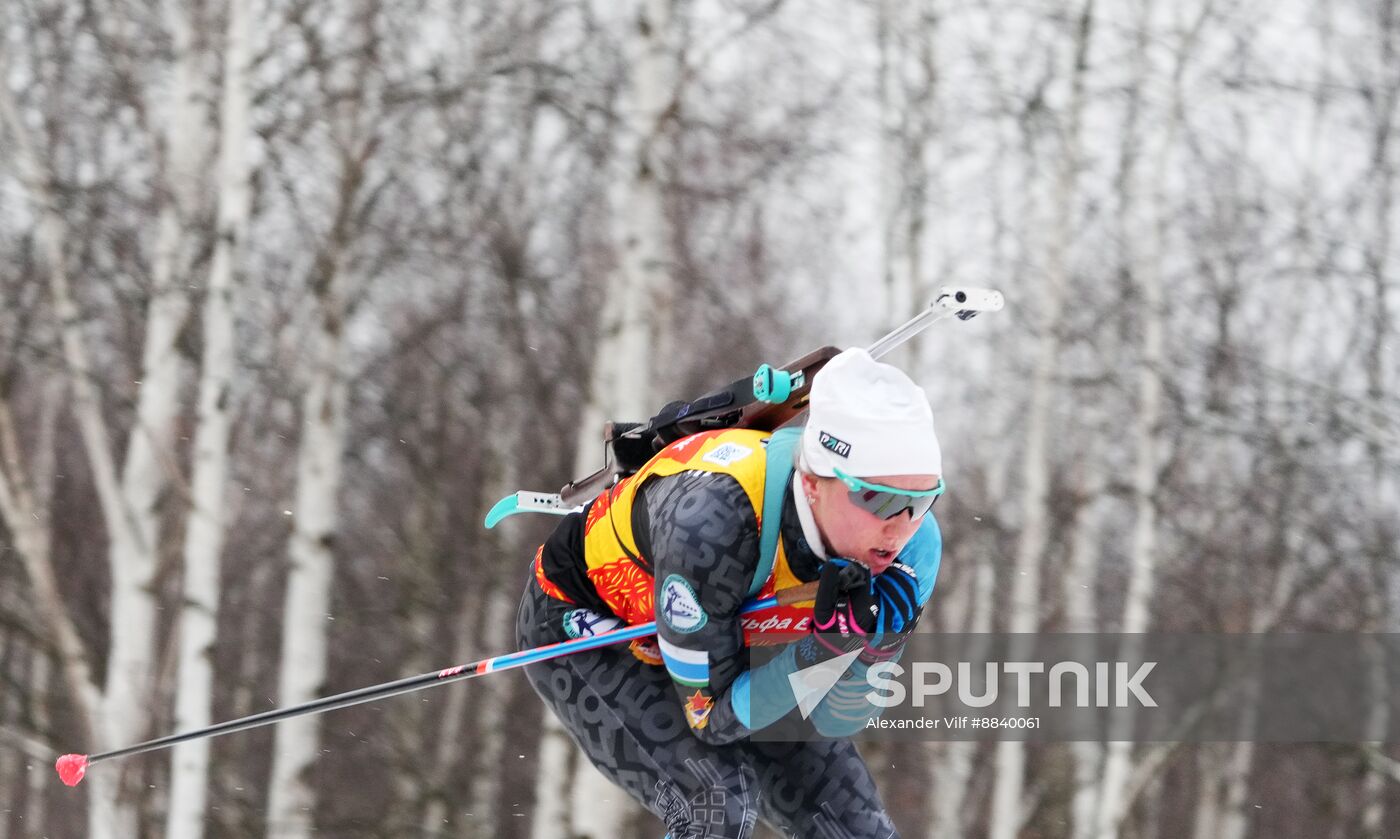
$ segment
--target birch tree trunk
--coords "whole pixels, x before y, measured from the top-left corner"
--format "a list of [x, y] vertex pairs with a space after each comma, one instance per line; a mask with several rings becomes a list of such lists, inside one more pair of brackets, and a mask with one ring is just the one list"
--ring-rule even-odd
[[[510, 711], [510, 684], [500, 680], [483, 680], [478, 684], [449, 689], [444, 703], [441, 728], [426, 743], [432, 759], [429, 782], [437, 790], [449, 783], [454, 767], [463, 762], [465, 752], [472, 780], [465, 797], [466, 812], [452, 812], [449, 796], [437, 793], [427, 799], [418, 818], [423, 836], [450, 833], [473, 837], [495, 837], [509, 815], [501, 812], [502, 766], [505, 759], [507, 715]], [[519, 556], [518, 540], [497, 529], [484, 537], [479, 555], [487, 558], [490, 568], [472, 579], [480, 586], [455, 616], [452, 649], [443, 659], [463, 663], [514, 648], [515, 616], [519, 600], [518, 578], [513, 572], [519, 567], [503, 558]], [[516, 423], [493, 425], [493, 447], [507, 463], [521, 451], [514, 444]], [[497, 498], [519, 487], [514, 469], [508, 466], [503, 477], [486, 488], [482, 497]], [[467, 702], [476, 713], [470, 719]], [[561, 791], [560, 800], [568, 800]]]
[[619, 104], [618, 165], [622, 168], [610, 195], [618, 269], [609, 277], [599, 317], [600, 340], [595, 351], [588, 403], [580, 419], [576, 464], [581, 474], [597, 469], [600, 452], [598, 431], [606, 420], [617, 418], [644, 420], [651, 414], [648, 363], [656, 332], [652, 301], [667, 292], [672, 282], [671, 234], [663, 202], [663, 176], [670, 166], [666, 133], [679, 83], [678, 59], [673, 46], [672, 0], [637, 0], [635, 17], [624, 34], [623, 53], [631, 70]]
[[[251, 197], [247, 162], [251, 9], [249, 0], [229, 0], [221, 103], [217, 234], [203, 312], [203, 364], [198, 388], [197, 425], [194, 443], [191, 507], [185, 533], [183, 583], [180, 612], [175, 731], [203, 728], [211, 723], [213, 672], [212, 656], [216, 638], [220, 561], [225, 539], [224, 499], [228, 470], [234, 367], [234, 302], [238, 258], [246, 236]], [[210, 742], [204, 738], [178, 745], [173, 749], [170, 803], [166, 821], [166, 835], [202, 839], [208, 782]]]
[[[464, 836], [493, 837], [510, 815], [500, 812], [507, 720], [510, 709], [510, 685], [507, 681], [490, 679], [449, 692], [442, 715], [442, 726], [430, 743], [433, 755], [432, 785], [448, 784], [453, 767], [463, 761], [463, 742], [470, 743], [466, 758], [471, 780], [466, 796], [466, 814], [450, 813], [448, 797], [436, 794], [424, 805], [421, 821], [424, 836], [444, 831], [455, 815], [461, 815], [459, 834]], [[477, 555], [484, 564], [472, 577], [474, 584], [471, 599], [463, 599], [453, 618], [453, 646], [449, 661], [470, 661], [515, 648], [515, 621], [520, 595], [515, 557], [521, 556], [519, 540], [508, 527], [484, 532]], [[495, 499], [519, 489], [522, 430], [528, 425], [508, 418], [520, 415], [507, 382], [519, 381], [519, 368], [513, 359], [503, 359], [492, 371], [503, 383], [493, 385], [480, 419], [483, 426], [493, 428], [482, 481], [481, 498]], [[478, 522], [486, 507], [482, 504], [471, 517]], [[469, 698], [475, 714], [469, 721], [467, 710]], [[497, 339], [503, 348], [510, 343], [503, 336]]]
[[[1146, 196], [1139, 194], [1139, 174], [1129, 165], [1123, 173], [1123, 207], [1119, 215], [1130, 225], [1123, 238], [1130, 275], [1141, 301], [1141, 342], [1137, 367], [1137, 406], [1132, 427], [1134, 458], [1132, 493], [1135, 508], [1128, 583], [1121, 629], [1126, 638], [1119, 660], [1134, 660], [1139, 649], [1136, 637], [1151, 627], [1150, 597], [1154, 586], [1157, 558], [1158, 482], [1165, 446], [1162, 436], [1167, 304], [1162, 276], [1165, 247], [1165, 231], [1168, 202], [1166, 169], [1185, 109], [1182, 79], [1205, 20], [1211, 13], [1211, 0], [1205, 0], [1191, 25], [1181, 32], [1170, 86], [1171, 105], [1166, 117]], [[1131, 803], [1127, 796], [1132, 773], [1132, 743], [1117, 739], [1106, 746], [1102, 786], [1096, 818], [1096, 831], [1100, 839], [1115, 837]], [[1141, 25], [1145, 33], [1152, 19], [1154, 0], [1143, 0]]]
[[[889, 324], [899, 324], [916, 314], [924, 302], [921, 298], [927, 270], [924, 257], [924, 242], [934, 178], [928, 157], [938, 137], [937, 97], [939, 80], [935, 48], [939, 34], [938, 0], [921, 0], [914, 4], [880, 0], [876, 7], [879, 54], [879, 104], [881, 129], [880, 182], [881, 206], [879, 212]], [[889, 361], [910, 370], [912, 359], [917, 357], [916, 344], [895, 350]]]
[[[1160, 226], [1155, 222], [1148, 222], [1142, 258], [1136, 259], [1133, 270], [1142, 298], [1142, 344], [1138, 378], [1138, 410], [1133, 426], [1134, 450], [1133, 496], [1136, 509], [1130, 555], [1129, 579], [1121, 632], [1129, 636], [1147, 631], [1150, 623], [1150, 599], [1157, 555], [1157, 482], [1162, 448], [1158, 430], [1161, 420], [1164, 319], [1160, 264]], [[1103, 783], [1096, 822], [1099, 839], [1116, 837], [1128, 803], [1124, 796], [1131, 769], [1132, 742], [1120, 739], [1108, 743], [1104, 762]], [[1128, 639], [1119, 660], [1134, 660], [1137, 647], [1134, 641]]]
[[[581, 412], [575, 466], [578, 475], [598, 469], [600, 427], [609, 418], [644, 421], [651, 413], [649, 386], [656, 322], [666, 322], [665, 314], [654, 311], [653, 301], [668, 296], [673, 262], [670, 253], [671, 236], [663, 201], [662, 177], [669, 167], [665, 135], [678, 93], [679, 61], [673, 41], [672, 0], [638, 0], [633, 17], [625, 32], [622, 50], [631, 72], [620, 102], [618, 160], [623, 169], [611, 197], [618, 265], [605, 290], [587, 407]], [[568, 761], [557, 761], [564, 742], [553, 718], [549, 718], [542, 744], [535, 799], [539, 807], [532, 835], [536, 839], [560, 838], [565, 823], [570, 835], [597, 838], [619, 836], [635, 807], [625, 793], [596, 770], [580, 752], [574, 751], [569, 821], [555, 823], [550, 796], [557, 796]]]
[[[1065, 605], [1065, 630], [1071, 633], [1094, 633], [1098, 628], [1094, 592], [1098, 574], [1100, 526], [1103, 510], [1098, 487], [1086, 489], [1086, 500], [1078, 507], [1073, 525], [1066, 571], [1062, 579], [1062, 593]], [[1068, 744], [1073, 770], [1073, 787], [1070, 806], [1072, 839], [1092, 839], [1103, 748], [1098, 742], [1077, 741]]]
[[[308, 701], [324, 693], [327, 658], [329, 604], [334, 567], [334, 547], [343, 451], [346, 437], [348, 388], [343, 357], [343, 333], [346, 310], [340, 272], [344, 230], [339, 228], [320, 256], [311, 284], [316, 302], [307, 387], [301, 406], [303, 428], [297, 459], [297, 485], [293, 511], [293, 529], [288, 551], [288, 577], [284, 607], [278, 697], [280, 707]], [[268, 836], [277, 839], [305, 839], [313, 830], [315, 798], [310, 776], [319, 748], [320, 714], [285, 721], [276, 728], [268, 808]], [[347, 205], [353, 201], [354, 187], [347, 184], [340, 200]]]
[[[51, 560], [51, 516], [48, 493], [37, 489], [51, 484], [55, 413], [51, 409], [42, 424], [33, 472], [27, 467], [7, 394], [0, 393], [0, 508], [34, 593], [37, 609], [59, 649], [66, 682], [78, 708], [90, 742], [95, 742], [101, 729], [101, 694], [94, 677], [94, 668], [74, 622], [61, 597], [57, 575]], [[87, 371], [86, 351], [77, 332], [76, 312], [68, 293], [66, 227], [50, 185], [52, 181], [38, 155], [7, 85], [0, 84], [0, 122], [10, 130], [21, 182], [25, 184], [40, 216], [38, 236], [53, 290], [66, 358], [73, 372]], [[105, 441], [106, 427], [94, 405], [96, 397], [92, 383], [81, 375], [73, 376], [77, 415], [85, 442], [95, 436], [100, 444]], [[116, 510], [115, 465], [107, 448], [88, 449], [107, 457], [92, 459], [104, 513]], [[8, 74], [7, 54], [0, 50], [0, 77]], [[56, 408], [57, 392], [49, 402]]]
[[[500, 682], [486, 681], [478, 686], [485, 691], [472, 691], [474, 706], [483, 710], [469, 730], [465, 726], [469, 690], [455, 690], [447, 698], [443, 712], [443, 725], [434, 742], [434, 783], [445, 783], [453, 766], [461, 756], [464, 731], [473, 739], [470, 751], [473, 782], [468, 794], [468, 808], [461, 833], [465, 836], [492, 836], [503, 820], [498, 808], [500, 789], [500, 763], [504, 750], [504, 728], [507, 699]], [[451, 661], [469, 661], [512, 647], [516, 590], [503, 595], [498, 584], [483, 579], [488, 589], [482, 602], [488, 605], [482, 619], [474, 622], [465, 611], [457, 617]], [[424, 836], [443, 831], [452, 816], [446, 796], [436, 795], [427, 802], [422, 811], [421, 827]], [[489, 551], [491, 557], [510, 555]]]
[[1197, 803], [1193, 816], [1192, 836], [1196, 839], [1215, 839], [1219, 836], [1223, 815], [1223, 769], [1227, 755], [1223, 743], [1203, 743], [1196, 750], [1198, 781]]
[[[17, 770], [22, 752], [0, 737], [0, 800], [9, 800], [18, 786]], [[8, 694], [0, 693], [0, 735], [5, 734], [7, 729], [21, 716], [21, 695], [15, 690]], [[15, 649], [17, 645], [7, 633], [0, 633], [0, 682], [18, 678], [13, 672], [14, 665], [10, 662], [16, 657]], [[0, 839], [10, 839], [11, 813], [8, 808], [0, 808]]]
[[[470, 792], [471, 810], [487, 828], [480, 836], [492, 836], [509, 816], [499, 811], [501, 788], [501, 767], [505, 750], [505, 729], [509, 707], [510, 685], [502, 680], [483, 685], [485, 689], [481, 698], [481, 712], [476, 722], [479, 741], [473, 751], [474, 774]], [[509, 649], [514, 636], [515, 616], [518, 604], [517, 592], [510, 588], [499, 567], [489, 584], [485, 608], [484, 632], [477, 641], [483, 649], [498, 650]], [[509, 537], [501, 540], [504, 549], [497, 556], [515, 556]], [[514, 564], [503, 564], [504, 568], [515, 569]], [[514, 574], [508, 582], [515, 583]]]
[[[1373, 191], [1367, 203], [1370, 230], [1365, 250], [1365, 268], [1371, 282], [1370, 298], [1371, 334], [1366, 353], [1367, 402], [1379, 413], [1390, 394], [1387, 359], [1393, 364], [1392, 317], [1389, 303], [1395, 173], [1393, 153], [1395, 120], [1400, 98], [1400, 84], [1389, 73], [1373, 84], [1374, 94], [1368, 98], [1371, 106], [1372, 160], [1368, 181]], [[1377, 515], [1371, 555], [1376, 568], [1377, 614], [1382, 633], [1400, 632], [1400, 573], [1394, 566], [1394, 557], [1400, 554], [1400, 533], [1391, 514]], [[1386, 463], [1385, 445], [1379, 433], [1373, 433], [1367, 444], [1377, 511], [1394, 511], [1400, 503], [1400, 482]], [[1373, 761], [1362, 784], [1361, 825], [1364, 837], [1381, 837], [1385, 820], [1386, 778]], [[1372, 681], [1376, 688], [1368, 725], [1376, 748], [1383, 748], [1382, 741], [1391, 721], [1383, 656], [1377, 654]], [[1396, 2], [1384, 2], [1379, 7], [1380, 68], [1393, 68], [1397, 60], [1396, 43], [1400, 22]]]
[[[1158, 428], [1161, 420], [1164, 319], [1161, 277], [1161, 231], [1159, 222], [1150, 221], [1145, 225], [1143, 245], [1130, 245], [1135, 254], [1132, 271], [1142, 298], [1142, 341], [1137, 384], [1138, 408], [1133, 425], [1134, 454], [1133, 491], [1135, 514], [1130, 554], [1129, 579], [1121, 630], [1125, 635], [1146, 632], [1150, 621], [1150, 599], [1157, 555], [1157, 479], [1162, 451]], [[1130, 771], [1131, 742], [1117, 739], [1108, 744], [1097, 821], [1100, 839], [1115, 837], [1127, 803], [1123, 796]], [[1128, 648], [1121, 655], [1132, 661], [1133, 648]]]
[[63, 678], [89, 736], [96, 730], [100, 697], [92, 678], [92, 666], [72, 618], [61, 600], [57, 575], [52, 563], [52, 499], [56, 424], [66, 385], [63, 379], [50, 379], [44, 389], [36, 438], [26, 462], [7, 395], [0, 394], [0, 516], [9, 532], [32, 591], [35, 609], [56, 647]]
[[[109, 746], [141, 740], [148, 734], [154, 672], [154, 643], [158, 605], [155, 594], [160, 536], [158, 503], [170, 484], [174, 467], [172, 445], [177, 415], [181, 358], [176, 342], [188, 316], [187, 273], [193, 258], [187, 230], [200, 200], [206, 110], [194, 24], [185, 8], [172, 2], [165, 8], [175, 47], [171, 109], [165, 140], [170, 160], [167, 176], [170, 196], [160, 212], [150, 301], [148, 305], [136, 423], [130, 434], [122, 475], [121, 493], [129, 526], [113, 530], [111, 552], [112, 582], [111, 641], [108, 656], [103, 713]], [[134, 811], [125, 807], [109, 821], [95, 809], [89, 830], [113, 829], [118, 836], [135, 836]]]
[[[40, 216], [39, 226], [64, 353], [74, 387], [74, 410], [94, 478], [109, 538], [110, 596], [110, 636], [104, 690], [93, 687], [79, 640], [59, 626], [69, 681], [86, 680], [77, 693], [84, 696], [94, 752], [142, 739], [149, 720], [157, 607], [154, 592], [160, 536], [158, 502], [169, 485], [173, 466], [172, 451], [181, 361], [175, 343], [188, 314], [188, 300], [181, 285], [191, 257], [186, 225], [198, 202], [204, 120], [198, 54], [190, 22], [177, 3], [167, 8], [175, 49], [173, 79], [165, 140], [168, 162], [164, 175], [167, 197], [160, 212], [133, 425], [120, 473], [94, 380], [95, 371], [82, 332], [82, 318], [70, 285], [66, 260], [67, 228], [52, 188], [54, 177], [41, 159], [7, 89], [0, 91], [0, 117], [10, 128], [25, 181]], [[88, 833], [94, 839], [136, 836], [136, 803], [125, 772], [94, 773], [89, 780]], [[66, 613], [46, 565], [46, 546], [32, 557], [30, 570], [41, 597], [50, 598], [59, 615]]]
[[[1249, 818], [1246, 808], [1255, 744], [1249, 740], [1230, 744], [1228, 759], [1224, 765], [1223, 804], [1223, 815], [1217, 839], [1245, 839], [1249, 832]], [[1255, 690], [1248, 698], [1254, 703], [1244, 706], [1243, 712], [1248, 730], [1252, 730], [1258, 714], [1258, 703], [1261, 698]]]
[[[54, 469], [55, 427], [65, 384], [61, 379], [51, 379], [44, 387], [36, 440], [30, 452], [31, 468], [23, 461], [19, 440], [8, 399], [0, 394], [0, 514], [11, 537], [33, 594], [35, 609], [57, 649], [62, 677], [89, 738], [96, 729], [100, 699], [91, 678], [91, 666], [72, 618], [62, 602], [52, 561], [51, 505]], [[29, 683], [34, 694], [33, 723], [36, 730], [47, 731], [51, 722], [47, 704], [51, 665], [47, 652], [32, 650]], [[28, 776], [28, 794], [22, 819], [29, 835], [44, 835], [44, 794], [48, 778], [47, 772], [31, 771]], [[0, 790], [16, 788], [15, 763], [0, 767]], [[20, 702], [18, 694], [13, 697], [9, 717], [0, 701], [0, 726], [15, 716]], [[18, 758], [19, 753], [0, 746], [0, 763]], [[0, 838], [8, 834], [9, 814], [0, 814]]]
[[[1011, 579], [1011, 606], [1008, 630], [1019, 635], [1038, 631], [1041, 592], [1040, 573], [1048, 543], [1048, 492], [1050, 463], [1047, 449], [1054, 381], [1059, 361], [1061, 319], [1070, 281], [1069, 250], [1075, 234], [1073, 227], [1081, 153], [1080, 140], [1089, 49], [1094, 25], [1094, 0], [1086, 0], [1078, 13], [1072, 42], [1071, 93], [1064, 118], [1063, 141], [1053, 196], [1053, 230], [1049, 239], [1043, 321], [1026, 420], [1027, 434], [1023, 463], [1025, 489], [1022, 502], [1023, 521]], [[989, 834], [992, 839], [1015, 839], [1026, 817], [1024, 802], [1026, 751], [1025, 742], [1008, 740], [997, 742]]]
[[[933, 744], [943, 748], [930, 750], [933, 760], [934, 798], [928, 835], [929, 839], [961, 839], [965, 834], [964, 825], [966, 805], [979, 743], [970, 740]], [[955, 630], [975, 634], [987, 634], [993, 630], [992, 605], [996, 571], [990, 563], [980, 563], [973, 572], [971, 603], [966, 620]]]
[[[45, 732], [50, 730], [52, 716], [48, 702], [51, 691], [52, 666], [48, 654], [41, 650], [32, 650], [31, 655], [31, 665], [29, 675], [29, 683], [34, 693], [35, 699], [33, 706], [33, 724], [36, 731]], [[24, 818], [25, 832], [31, 836], [47, 836], [45, 798], [51, 776], [45, 771], [29, 771], [28, 776], [28, 785]], [[39, 766], [34, 769], [39, 770], [47, 767]]]
[[[0, 693], [0, 839], [45, 835], [45, 793], [49, 776], [46, 770], [54, 750], [51, 744], [30, 732], [45, 735], [50, 731], [51, 717], [48, 706], [50, 667], [48, 653], [30, 644], [27, 633], [0, 634], [0, 679], [25, 686], [25, 690]], [[22, 830], [18, 833], [10, 832], [16, 823]]]
[[565, 839], [568, 835], [570, 800], [569, 792], [573, 783], [573, 765], [575, 748], [561, 722], [547, 709], [542, 716], [542, 730], [538, 753], [538, 768], [533, 792], [535, 804], [532, 816], [530, 839]]
[[[1367, 644], [1368, 660], [1368, 685], [1372, 696], [1367, 725], [1369, 740], [1365, 745], [1381, 751], [1385, 748], [1385, 734], [1390, 723], [1389, 704], [1389, 678], [1384, 647], [1372, 639]], [[1379, 839], [1382, 835], [1385, 816], [1385, 791], [1388, 780], [1382, 770], [1371, 761], [1361, 785], [1360, 810], [1361, 836], [1365, 839]]]

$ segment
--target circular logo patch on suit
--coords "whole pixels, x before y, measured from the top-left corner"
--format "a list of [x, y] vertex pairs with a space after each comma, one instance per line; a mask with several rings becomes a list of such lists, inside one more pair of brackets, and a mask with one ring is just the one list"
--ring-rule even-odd
[[708, 616], [699, 604], [697, 596], [688, 581], [679, 575], [673, 574], [666, 578], [663, 583], [661, 595], [661, 616], [666, 625], [679, 633], [690, 633], [700, 630], [707, 622]]

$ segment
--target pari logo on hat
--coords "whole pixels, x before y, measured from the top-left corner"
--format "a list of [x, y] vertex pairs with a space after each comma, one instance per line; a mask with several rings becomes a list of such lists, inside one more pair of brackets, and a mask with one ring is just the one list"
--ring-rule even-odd
[[842, 458], [849, 458], [851, 448], [850, 444], [835, 437], [825, 431], [821, 431], [818, 438], [821, 445]]
[[855, 477], [910, 475], [942, 475], [941, 451], [934, 427], [931, 409], [925, 392], [897, 367], [875, 361], [863, 348], [851, 348], [835, 356], [815, 375], [810, 393], [809, 418], [802, 440], [802, 456], [808, 470], [819, 476], [834, 476], [836, 467]]

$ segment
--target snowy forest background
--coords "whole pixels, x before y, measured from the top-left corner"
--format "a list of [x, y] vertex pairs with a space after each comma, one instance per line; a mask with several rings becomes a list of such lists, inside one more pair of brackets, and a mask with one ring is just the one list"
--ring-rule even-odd
[[[83, 0], [3, 0], [0, 20], [0, 837], [659, 837], [662, 827], [583, 767], [517, 672], [98, 766], [77, 791], [56, 784], [52, 761], [507, 651], [527, 561], [551, 520], [480, 526], [489, 504], [515, 488], [550, 490], [601, 465], [601, 419], [630, 419], [818, 346], [869, 343], [954, 283], [1002, 288], [1006, 312], [937, 327], [896, 359], [930, 390], [947, 459], [944, 568], [926, 626], [931, 631], [1400, 631], [1400, 394], [1396, 190], [1400, 12], [1394, 0], [552, 0]], [[904, 837], [1375, 837], [1400, 835], [1400, 748], [1390, 745], [900, 743], [866, 749]]]

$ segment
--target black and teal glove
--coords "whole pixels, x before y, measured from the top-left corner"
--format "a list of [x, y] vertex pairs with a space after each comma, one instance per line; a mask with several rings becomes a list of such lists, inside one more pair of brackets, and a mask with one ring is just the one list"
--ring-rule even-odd
[[873, 577], [870, 582], [873, 597], [877, 605], [878, 622], [875, 629], [868, 641], [860, 659], [868, 664], [890, 659], [902, 649], [922, 614], [922, 606], [918, 598], [918, 585], [916, 575], [911, 566], [896, 561], [883, 572]]

